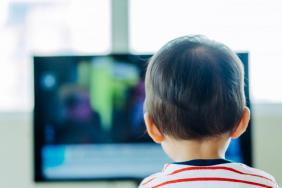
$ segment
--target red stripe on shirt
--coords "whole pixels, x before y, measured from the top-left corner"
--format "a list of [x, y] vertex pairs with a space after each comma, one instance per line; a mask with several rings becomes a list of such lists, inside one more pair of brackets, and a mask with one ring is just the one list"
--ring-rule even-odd
[[142, 184], [142, 185], [146, 185], [147, 184], [155, 179], [156, 179], [156, 177], [152, 177], [154, 178], [151, 178], [143, 183]]
[[246, 184], [253, 185], [265, 188], [272, 188], [272, 186], [267, 185], [249, 181], [235, 179], [227, 178], [208, 177], [207, 177], [203, 177], [199, 178], [191, 178], [179, 179], [167, 181], [151, 187], [154, 188], [158, 188], [162, 186], [164, 186], [170, 184], [186, 182], [203, 181], [219, 181], [228, 182], [241, 183]]
[[203, 167], [203, 166], [201, 167], [188, 167], [176, 170], [169, 174], [169, 175], [173, 175], [181, 172], [193, 170], [225, 170], [234, 172], [239, 174], [252, 176], [257, 177], [258, 177], [269, 180], [269, 181], [273, 182], [273, 180], [271, 180], [271, 179], [260, 175], [248, 173], [242, 172], [240, 171], [229, 167], [215, 166]]
[[163, 167], [163, 172], [167, 169], [170, 164], [166, 164], [164, 168]]

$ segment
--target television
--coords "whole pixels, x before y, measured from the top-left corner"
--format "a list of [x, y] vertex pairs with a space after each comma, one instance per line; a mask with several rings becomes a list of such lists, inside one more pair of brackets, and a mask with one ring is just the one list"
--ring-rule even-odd
[[[145, 96], [144, 87], [144, 79], [147, 62], [151, 55], [118, 54], [108, 54], [110, 55], [76, 56], [34, 56], [34, 94], [35, 98], [34, 115], [34, 178], [36, 182], [49, 181], [73, 181], [96, 180], [130, 180], [139, 181], [151, 174], [161, 170], [163, 165], [171, 161], [157, 144], [153, 143], [146, 133], [143, 118], [143, 104]], [[251, 165], [252, 161], [250, 125], [247, 131], [240, 139], [233, 140], [227, 153], [227, 158], [236, 161]], [[244, 64], [245, 70], [245, 92], [248, 106], [250, 106], [248, 76], [248, 53], [237, 53]]]

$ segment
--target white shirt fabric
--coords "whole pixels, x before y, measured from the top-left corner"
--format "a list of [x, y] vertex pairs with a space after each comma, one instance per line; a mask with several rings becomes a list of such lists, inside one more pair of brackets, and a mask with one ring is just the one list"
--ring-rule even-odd
[[[255, 169], [241, 163], [235, 163], [222, 159], [216, 159], [214, 160], [196, 160], [179, 163], [166, 164], [161, 172], [152, 175], [144, 179], [139, 186], [139, 188], [256, 188], [277, 188], [279, 187], [274, 178], [269, 174], [261, 170]], [[196, 162], [196, 165], [192, 164]]]

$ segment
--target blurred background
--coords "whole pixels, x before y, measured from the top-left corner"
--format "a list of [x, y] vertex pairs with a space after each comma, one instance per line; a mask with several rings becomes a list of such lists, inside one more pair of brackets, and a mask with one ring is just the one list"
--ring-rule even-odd
[[72, 54], [85, 55], [116, 53], [129, 53], [152, 54], [168, 41], [176, 37], [189, 34], [202, 34], [226, 44], [236, 51], [249, 53], [249, 79], [251, 100], [253, 108], [253, 124], [252, 137], [254, 166], [267, 171], [276, 177], [278, 184], [282, 182], [281, 148], [282, 139], [281, 135], [282, 131], [282, 48], [282, 4], [280, 0], [215, 0], [211, 1], [203, 0], [97, 0], [0, 0], [0, 7], [0, 165], [0, 186], [12, 188], [49, 187], [53, 188], [66, 187], [136, 187], [133, 182], [84, 182], [78, 183], [33, 183], [33, 141], [32, 114], [34, 106], [33, 60], [33, 56], [64, 55]]

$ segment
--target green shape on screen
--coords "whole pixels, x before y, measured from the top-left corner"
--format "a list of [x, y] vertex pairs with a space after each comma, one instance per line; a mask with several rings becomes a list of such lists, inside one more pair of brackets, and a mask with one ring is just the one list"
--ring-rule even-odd
[[112, 121], [112, 111], [113, 106], [112, 95], [112, 72], [113, 66], [111, 58], [107, 57], [102, 57], [104, 58], [94, 59], [94, 60], [92, 64], [91, 71], [90, 88], [91, 104], [92, 108], [96, 110], [100, 115], [102, 124], [102, 128], [105, 130], [109, 130], [111, 129]]

